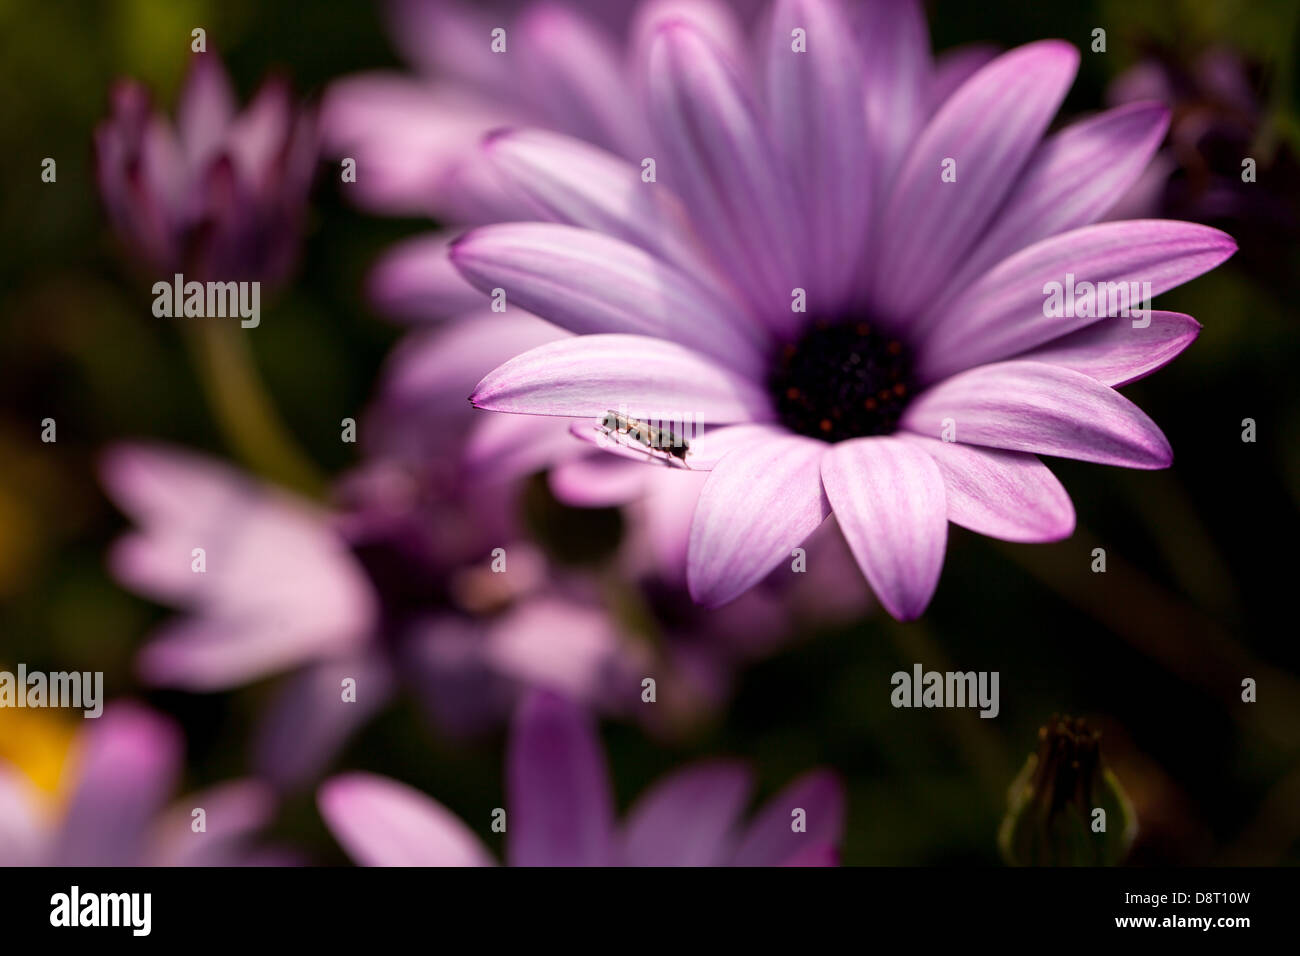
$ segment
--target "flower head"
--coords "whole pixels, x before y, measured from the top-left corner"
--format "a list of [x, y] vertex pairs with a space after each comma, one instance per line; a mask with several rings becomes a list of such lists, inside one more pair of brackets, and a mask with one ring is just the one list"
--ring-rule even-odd
[[[183, 610], [155, 634], [136, 659], [140, 675], [150, 684], [203, 692], [233, 688], [273, 675], [288, 674], [260, 730], [258, 761], [265, 776], [286, 785], [309, 778], [404, 685], [411, 687], [437, 723], [449, 733], [470, 734], [498, 722], [526, 686], [554, 687], [604, 709], [629, 710], [646, 666], [610, 618], [579, 589], [548, 578], [545, 562], [521, 539], [491, 539], [492, 516], [460, 515], [460, 525], [479, 525], [478, 538], [452, 534], [456, 515], [476, 503], [464, 497], [420, 495], [417, 483], [400, 474], [357, 473], [342, 483], [344, 502], [337, 510], [322, 508], [202, 456], [157, 446], [121, 445], [105, 454], [101, 474], [109, 494], [139, 525], [115, 543], [108, 560], [115, 576], [134, 591]], [[491, 573], [491, 550], [504, 545], [507, 573]]]
[[110, 116], [97, 127], [94, 138], [97, 181], [111, 223], [129, 252], [157, 273], [181, 272], [198, 281], [262, 280], [272, 282], [283, 279], [295, 260], [304, 208], [314, 170], [317, 148], [314, 115], [296, 106], [284, 81], [270, 79], [241, 114], [237, 111], [233, 88], [215, 53], [195, 54], [180, 100], [176, 127], [152, 110], [148, 91], [133, 81], [121, 81], [110, 93]]
[[[709, 472], [691, 527], [686, 569], [693, 597], [709, 607], [726, 604], [761, 580], [832, 513], [880, 602], [898, 619], [914, 619], [928, 606], [941, 570], [949, 521], [1007, 541], [1051, 541], [1070, 535], [1075, 521], [1069, 496], [1038, 455], [1139, 468], [1167, 467], [1172, 449], [1154, 422], [1114, 389], [1162, 367], [1194, 339], [1200, 325], [1187, 315], [1142, 310], [1141, 303], [1218, 265], [1236, 249], [1228, 235], [1198, 224], [1157, 220], [1096, 223], [1141, 172], [1164, 134], [1168, 114], [1159, 104], [1136, 104], [1097, 115], [1043, 138], [1075, 74], [1079, 52], [1058, 40], [1029, 44], [979, 65], [947, 91], [932, 64], [923, 21], [912, 3], [871, 4], [857, 33], [836, 0], [779, 0], [752, 70], [688, 14], [657, 21], [634, 60], [655, 147], [657, 178], [594, 146], [545, 131], [505, 132], [484, 142], [485, 160], [510, 188], [532, 199], [547, 221], [488, 225], [467, 233], [449, 251], [454, 264], [479, 290], [503, 289], [509, 302], [579, 335], [532, 349], [487, 374], [470, 399], [493, 411], [601, 420], [609, 408], [657, 421], [688, 413], [713, 428], [692, 445], [688, 465]], [[1111, 290], [1108, 304], [1075, 307], [1074, 287]], [[1046, 294], [1053, 285], [1071, 288], [1069, 308], [1056, 308]]]
[[[89, 720], [75, 740], [61, 780], [63, 803], [57, 807], [37, 792], [18, 769], [0, 759], [0, 866], [248, 865], [259, 862], [286, 862], [288, 858], [276, 851], [259, 850], [255, 843], [256, 831], [270, 823], [275, 802], [268, 788], [254, 781], [233, 781], [190, 796], [174, 807], [166, 806], [182, 768], [182, 737], [173, 723], [134, 703], [111, 703], [100, 718]], [[203, 809], [203, 827], [195, 827], [194, 809]]]
[[[701, 763], [661, 779], [633, 805], [622, 825], [616, 821], [607, 770], [596, 734], [581, 709], [554, 695], [536, 692], [522, 704], [513, 726], [507, 757], [505, 824], [508, 864], [518, 866], [834, 865], [843, 830], [843, 793], [838, 779], [826, 771], [807, 774], [773, 797], [746, 826], [740, 823], [753, 783], [745, 767], [725, 760]], [[434, 800], [396, 781], [366, 773], [352, 773], [330, 779], [319, 789], [318, 802], [326, 823], [356, 863], [383, 866], [491, 866], [492, 856], [466, 824]]]
[[1054, 716], [1039, 731], [1039, 750], [1031, 755], [1009, 790], [1009, 808], [998, 835], [1002, 856], [1012, 865], [1112, 865], [1122, 862], [1134, 840], [1138, 825], [1132, 804], [1114, 774], [1103, 763], [1099, 733], [1089, 728], [1085, 720]]

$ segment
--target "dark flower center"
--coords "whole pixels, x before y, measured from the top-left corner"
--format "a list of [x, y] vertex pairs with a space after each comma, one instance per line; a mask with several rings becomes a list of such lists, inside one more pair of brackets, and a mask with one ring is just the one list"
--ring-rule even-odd
[[854, 438], [892, 433], [913, 391], [910, 354], [901, 341], [877, 330], [864, 320], [833, 323], [815, 321], [798, 341], [785, 346], [778, 354], [769, 382], [781, 423], [795, 432], [833, 442]]

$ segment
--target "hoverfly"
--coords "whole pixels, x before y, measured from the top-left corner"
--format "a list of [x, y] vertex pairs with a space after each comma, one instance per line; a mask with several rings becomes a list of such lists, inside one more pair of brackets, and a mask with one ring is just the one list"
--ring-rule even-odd
[[685, 459], [690, 447], [689, 440], [669, 429], [609, 409], [599, 420], [599, 426], [602, 432], [611, 437], [622, 446], [662, 461], [669, 467], [690, 468]]

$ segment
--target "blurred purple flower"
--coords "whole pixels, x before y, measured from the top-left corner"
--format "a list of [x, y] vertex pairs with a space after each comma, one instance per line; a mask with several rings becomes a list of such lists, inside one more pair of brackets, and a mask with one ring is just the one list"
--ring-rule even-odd
[[[361, 204], [377, 211], [399, 214], [425, 213], [460, 222], [518, 218], [519, 204], [493, 184], [473, 153], [482, 134], [499, 125], [526, 122], [579, 136], [631, 157], [649, 144], [643, 119], [635, 107], [626, 67], [628, 55], [620, 34], [643, 32], [653, 20], [682, 7], [704, 12], [720, 38], [738, 39], [738, 25], [728, 5], [704, 0], [659, 0], [648, 6], [633, 0], [606, 0], [581, 6], [551, 1], [470, 3], [459, 0], [393, 0], [385, 4], [393, 40], [418, 73], [372, 72], [344, 78], [331, 85], [323, 102], [322, 129], [328, 153], [357, 159], [356, 195]], [[506, 52], [494, 53], [491, 46], [495, 29], [505, 29]], [[735, 7], [753, 9], [756, 0], [732, 0]]]
[[[1166, 143], [1147, 171], [1109, 217], [1168, 215], [1221, 224], [1250, 225], [1291, 230], [1295, 229], [1293, 157], [1263, 137], [1267, 120], [1265, 109], [1255, 93], [1248, 64], [1232, 49], [1211, 47], [1188, 64], [1175, 57], [1150, 56], [1114, 79], [1106, 95], [1112, 104], [1122, 105], [1145, 99], [1164, 103], [1172, 114]], [[1257, 165], [1255, 181], [1243, 182], [1243, 160], [1253, 158]]]
[[269, 79], [242, 114], [238, 111], [230, 81], [216, 53], [195, 54], [180, 99], [175, 129], [151, 107], [149, 92], [133, 81], [120, 81], [110, 93], [110, 116], [97, 127], [94, 138], [97, 182], [110, 220], [125, 248], [157, 276], [168, 278], [177, 271], [196, 281], [282, 281], [296, 260], [302, 220], [317, 155], [315, 115], [294, 104], [286, 82]]
[[[519, 539], [452, 541], [443, 549], [441, 532], [467, 504], [459, 498], [408, 500], [419, 485], [362, 475], [343, 485], [352, 500], [339, 512], [326, 511], [214, 461], [179, 450], [125, 444], [106, 453], [100, 473], [109, 495], [140, 526], [117, 542], [109, 555], [112, 574], [128, 588], [186, 612], [162, 628], [137, 658], [138, 672], [151, 684], [202, 692], [235, 687], [278, 673], [294, 671], [273, 702], [258, 743], [260, 771], [282, 785], [297, 784], [319, 770], [357, 729], [387, 703], [400, 682], [411, 686], [437, 722], [451, 733], [472, 733], [499, 720], [525, 684], [553, 686], [603, 709], [638, 699], [641, 658], [605, 613], [579, 589], [550, 577], [543, 561]], [[492, 573], [488, 551], [498, 545], [506, 548], [508, 574]], [[343, 702], [343, 680], [355, 680], [355, 702]], [[523, 666], [538, 657], [536, 648], [545, 649], [545, 666]], [[203, 571], [196, 571], [194, 548], [203, 548]]]
[[[844, 826], [844, 797], [838, 777], [825, 770], [804, 775], [764, 805], [746, 826], [740, 823], [752, 789], [752, 774], [742, 765], [729, 761], [702, 762], [661, 779], [632, 806], [623, 824], [617, 823], [607, 768], [596, 732], [581, 710], [559, 697], [538, 693], [524, 701], [513, 725], [506, 763], [506, 859], [512, 866], [715, 866], [836, 865]], [[326, 823], [347, 852], [358, 864], [376, 866], [485, 866], [495, 862], [469, 826], [436, 801], [401, 783], [367, 773], [347, 773], [324, 782], [317, 799]], [[799, 818], [805, 826], [796, 833]]]
[[[1213, 268], [1236, 250], [1231, 237], [1201, 225], [1165, 221], [1095, 223], [1141, 173], [1163, 135], [1168, 115], [1158, 104], [1139, 104], [1104, 113], [1041, 139], [1074, 77], [1079, 52], [1061, 41], [1034, 42], [981, 66], [938, 105], [927, 95], [936, 82], [923, 19], [914, 3], [872, 4], [856, 34], [834, 0], [777, 2], [756, 70], [687, 15], [658, 22], [634, 57], [654, 135], [659, 182], [647, 186], [638, 167], [586, 143], [539, 130], [495, 134], [484, 143], [486, 165], [555, 221], [480, 226], [454, 244], [451, 260], [479, 290], [505, 289], [510, 302], [578, 335], [540, 346], [502, 365], [479, 384], [471, 401], [488, 410], [598, 420], [610, 407], [670, 422], [685, 410], [718, 427], [692, 444], [691, 467], [710, 471], [692, 522], [687, 564], [690, 592], [704, 606], [721, 606], [753, 587], [833, 512], [880, 603], [901, 620], [920, 616], [931, 599], [943, 563], [948, 521], [1006, 541], [1052, 541], [1070, 535], [1075, 515], [1068, 495], [1038, 454], [1144, 469], [1168, 466], [1172, 450], [1154, 422], [1114, 390], [1165, 365], [1195, 338], [1200, 325], [1187, 315], [1153, 311], [1148, 328], [1076, 314], [1042, 321], [1048, 282], [1147, 283], [1155, 296]], [[808, 54], [790, 49], [794, 27], [807, 30]], [[800, 289], [807, 295], [805, 313], [792, 306]]]
[[[173, 722], [131, 702], [110, 703], [100, 718], [87, 721], [75, 744], [60, 786], [67, 798], [57, 808], [46, 804], [17, 769], [0, 760], [0, 866], [224, 866], [292, 863], [294, 858], [284, 852], [258, 847], [255, 834], [274, 816], [274, 796], [267, 786], [254, 781], [234, 781], [188, 796], [171, 807], [165, 805], [182, 771], [182, 736]], [[204, 832], [193, 831], [195, 807], [205, 810]]]

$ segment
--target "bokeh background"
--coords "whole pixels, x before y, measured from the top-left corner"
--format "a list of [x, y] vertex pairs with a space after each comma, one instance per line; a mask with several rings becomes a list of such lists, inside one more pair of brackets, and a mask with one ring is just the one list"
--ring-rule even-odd
[[[1223, 267], [1160, 298], [1159, 307], [1196, 315], [1205, 331], [1182, 358], [1125, 392], [1163, 426], [1177, 454], [1172, 470], [1146, 473], [1053, 461], [1080, 515], [1077, 534], [1058, 545], [1004, 545], [952, 527], [947, 561], [934, 603], [919, 622], [902, 626], [881, 615], [832, 631], [800, 634], [790, 649], [746, 672], [732, 707], [686, 740], [666, 745], [618, 723], [603, 728], [621, 806], [661, 773], [700, 755], [733, 755], [752, 761], [766, 793], [816, 764], [842, 773], [849, 795], [846, 864], [996, 864], [995, 836], [1011, 780], [1034, 745], [1037, 728], [1055, 711], [1086, 716], [1103, 730], [1103, 753], [1136, 805], [1141, 827], [1135, 864], [1300, 863], [1300, 655], [1295, 618], [1300, 457], [1300, 202], [1300, 85], [1295, 1], [1127, 0], [1050, 4], [1021, 0], [981, 4], [942, 0], [928, 5], [935, 50], [978, 41], [1003, 46], [1060, 36], [1085, 50], [1062, 119], [1104, 106], [1113, 80], [1145, 58], [1158, 58], [1177, 76], [1211, 48], [1234, 53], [1259, 107], [1244, 119], [1249, 153], [1207, 139], [1202, 153], [1181, 155], [1170, 203], [1233, 234], [1241, 251]], [[90, 137], [114, 77], [136, 76], [170, 109], [187, 62], [190, 29], [204, 25], [245, 100], [269, 70], [285, 74], [299, 93], [317, 97], [330, 80], [356, 70], [398, 64], [376, 9], [353, 0], [294, 3], [119, 0], [115, 3], [0, 0], [0, 151], [5, 159], [0, 218], [0, 668], [103, 670], [109, 697], [139, 697], [179, 720], [187, 736], [186, 790], [248, 772], [250, 728], [269, 688], [203, 695], [148, 690], [135, 681], [131, 657], [166, 611], [119, 589], [105, 571], [104, 550], [126, 523], [99, 490], [93, 462], [108, 441], [152, 437], [238, 460], [215, 421], [180, 322], [153, 318], [148, 287], [127, 268], [107, 228], [94, 185]], [[337, 423], [363, 407], [382, 359], [402, 331], [371, 311], [360, 296], [367, 267], [387, 244], [426, 229], [428, 222], [372, 218], [348, 205], [334, 167], [321, 169], [297, 278], [264, 309], [253, 344], [257, 369], [277, 410], [320, 471], [334, 474], [349, 464], [357, 446], [340, 443]], [[403, 702], [364, 729], [336, 765], [383, 772], [429, 792], [469, 821], [500, 804], [502, 737], [461, 744], [441, 739]], [[983, 721], [972, 711], [892, 710], [889, 675], [918, 661], [928, 668], [1000, 671], [1002, 714]], [[52, 795], [77, 718], [58, 711], [0, 711], [0, 756], [17, 762]], [[320, 863], [344, 861], [307, 793], [286, 801], [272, 833]], [[1240, 202], [1196, 207], [1197, 176], [1214, 167], [1236, 179], [1242, 154], [1258, 159], [1258, 182], [1241, 185]], [[1174, 119], [1208, 97], [1189, 84]], [[1108, 573], [1090, 573], [1092, 548], [1107, 549]], [[1107, 53], [1087, 52], [1093, 28], [1107, 30]], [[40, 182], [40, 161], [57, 158], [58, 183]], [[58, 443], [40, 442], [40, 420], [57, 419]], [[1258, 681], [1258, 703], [1240, 701], [1242, 678]], [[1257, 442], [1241, 441], [1243, 418], [1257, 421]]]

